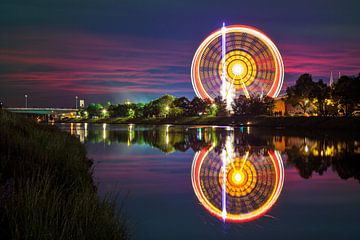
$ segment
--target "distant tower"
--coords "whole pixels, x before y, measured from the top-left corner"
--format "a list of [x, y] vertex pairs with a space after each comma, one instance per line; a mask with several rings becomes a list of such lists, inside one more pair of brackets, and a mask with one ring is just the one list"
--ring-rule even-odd
[[333, 74], [332, 71], [330, 75], [329, 86], [332, 86], [334, 81], [333, 80]]
[[338, 79], [342, 78], [341, 77], [341, 72], [339, 70], [339, 74]]

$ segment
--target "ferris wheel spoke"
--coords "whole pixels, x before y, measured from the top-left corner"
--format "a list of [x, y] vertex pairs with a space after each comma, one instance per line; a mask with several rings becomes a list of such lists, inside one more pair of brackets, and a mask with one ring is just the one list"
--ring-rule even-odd
[[249, 99], [250, 97], [250, 95], [247, 88], [245, 83], [244, 82], [243, 80], [242, 82], [243, 88], [245, 96]]

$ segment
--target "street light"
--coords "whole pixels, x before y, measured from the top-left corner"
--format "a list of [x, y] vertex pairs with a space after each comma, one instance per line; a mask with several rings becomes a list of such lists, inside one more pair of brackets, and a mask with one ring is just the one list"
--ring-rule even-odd
[[169, 112], [169, 108], [170, 110], [169, 106], [165, 106], [165, 112], [166, 110], [165, 115], [165, 117], [167, 117]]
[[76, 105], [75, 109], [78, 109], [77, 102], [78, 104], [78, 96], [75, 97], [76, 101], [76, 104], [75, 107]]
[[28, 108], [28, 96], [29, 95], [25, 94], [25, 108]]
[[106, 117], [108, 113], [109, 112], [105, 109], [103, 109], [102, 112], [103, 117]]

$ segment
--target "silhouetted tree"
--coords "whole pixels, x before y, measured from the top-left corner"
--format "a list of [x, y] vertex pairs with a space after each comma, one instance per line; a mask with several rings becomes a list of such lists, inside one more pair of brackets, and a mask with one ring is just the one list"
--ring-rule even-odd
[[312, 92], [314, 87], [314, 83], [311, 75], [306, 73], [306, 74], [301, 75], [294, 86], [288, 87], [286, 91], [288, 96], [287, 100], [291, 105], [295, 107], [298, 106], [302, 109], [304, 114], [308, 112], [307, 111], [310, 105], [310, 99], [312, 96]]
[[175, 99], [173, 103], [174, 108], [173, 113], [177, 112], [176, 113], [171, 115], [179, 115], [183, 114], [188, 115], [189, 110], [190, 106], [190, 100], [188, 98], [184, 97], [180, 97], [180, 98]]
[[226, 100], [224, 100], [219, 96], [215, 98], [213, 103], [214, 105], [215, 111], [215, 115], [218, 116], [226, 116], [230, 113], [229, 112], [226, 108]]
[[357, 77], [341, 76], [341, 78], [336, 82], [335, 83], [333, 89], [333, 96], [336, 101], [343, 106], [344, 106], [344, 111], [345, 115], [350, 115], [352, 112], [354, 108], [355, 104], [359, 104], [360, 102], [360, 73]]
[[325, 84], [322, 80], [318, 80], [320, 81], [313, 83], [313, 86], [310, 92], [310, 96], [309, 97], [316, 107], [319, 115], [324, 115], [326, 112], [326, 99], [329, 99], [330, 97], [330, 87]]
[[247, 115], [249, 110], [250, 103], [248, 99], [243, 95], [241, 95], [237, 98], [236, 98], [232, 104], [232, 108], [233, 108], [234, 115], [238, 116]]
[[205, 101], [200, 98], [196, 97], [194, 97], [194, 99], [190, 102], [189, 115], [194, 116], [196, 116], [206, 114], [209, 106], [210, 105], [208, 101]]
[[233, 104], [232, 105], [233, 110], [235, 115], [239, 116], [244, 115], [253, 115], [251, 116], [260, 115], [271, 115], [274, 105], [274, 101], [272, 98], [268, 97], [261, 98], [260, 96], [254, 96], [250, 98], [249, 99], [242, 95], [235, 99]]

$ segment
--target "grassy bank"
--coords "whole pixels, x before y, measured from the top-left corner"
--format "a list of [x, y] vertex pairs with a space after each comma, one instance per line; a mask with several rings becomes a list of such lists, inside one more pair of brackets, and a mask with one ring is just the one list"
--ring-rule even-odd
[[92, 177], [91, 162], [86, 156], [85, 148], [76, 138], [65, 133], [52, 126], [40, 125], [4, 111], [0, 111], [0, 233], [1, 239], [127, 239], [127, 234], [125, 224], [121, 217], [115, 212], [113, 203], [108, 200], [100, 200], [97, 196]]
[[291, 130], [307, 129], [328, 130], [345, 130], [354, 131], [360, 130], [360, 117], [306, 117], [299, 116], [295, 117], [270, 117], [266, 116], [222, 117], [203, 116], [201, 117], [188, 117], [166, 118], [135, 119], [123, 118], [108, 118], [84, 120], [80, 119], [69, 119], [68, 122], [78, 122], [101, 123], [124, 124], [134, 123], [135, 124], [167, 124], [190, 125], [229, 125], [240, 126], [247, 125], [259, 127], [276, 128], [281, 128]]

